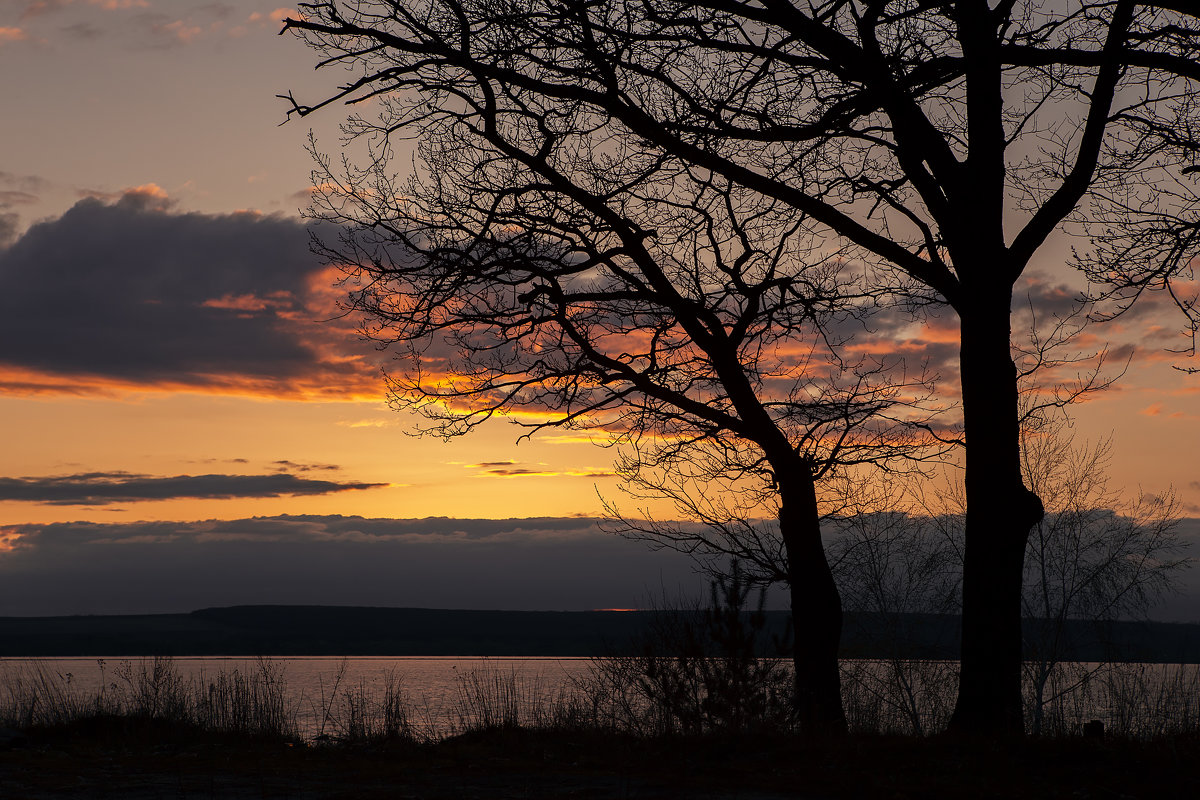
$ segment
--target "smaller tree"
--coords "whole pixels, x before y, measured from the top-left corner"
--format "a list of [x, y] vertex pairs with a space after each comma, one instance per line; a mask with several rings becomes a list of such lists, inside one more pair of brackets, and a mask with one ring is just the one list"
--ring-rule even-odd
[[735, 561], [711, 582], [710, 605], [654, 612], [652, 626], [633, 643], [632, 654], [598, 659], [594, 664], [589, 692], [598, 706], [606, 707], [616, 729], [651, 735], [766, 732], [791, 729], [795, 721], [790, 677], [779, 655], [787, 646], [768, 625], [763, 587], [758, 589], [756, 606], [749, 606], [754, 590]]
[[[1177, 530], [1178, 508], [1173, 495], [1141, 494], [1129, 501], [1111, 487], [1107, 472], [1114, 452], [1111, 437], [1095, 443], [1077, 443], [1065, 417], [1047, 404], [1027, 416], [1022, 442], [1022, 463], [1026, 481], [1045, 502], [1047, 515], [1033, 530], [1027, 550], [1023, 596], [1024, 674], [1029, 731], [1036, 736], [1052, 725], [1046, 710], [1066, 699], [1123, 654], [1114, 647], [1113, 622], [1142, 618], [1172, 589], [1178, 570], [1188, 562]], [[874, 505], [874, 509], [910, 509], [913, 513], [874, 510], [827, 521], [830, 532], [829, 558], [846, 609], [880, 616], [879, 643], [890, 656], [855, 673], [855, 682], [918, 734], [930, 730], [930, 720], [941, 716], [935, 684], [948, 679], [934, 664], [919, 664], [901, 657], [920, 614], [959, 612], [964, 496], [959, 483], [948, 479], [945, 491], [932, 492], [927, 482], [893, 487], [887, 500]], [[1082, 629], [1108, 648], [1107, 659], [1067, 669]]]
[[[831, 566], [848, 612], [858, 612], [865, 633], [881, 653], [881, 658], [847, 663], [848, 683], [862, 695], [847, 700], [848, 717], [863, 716], [863, 726], [886, 731], [895, 728], [920, 737], [937, 731], [948, 721], [954, 698], [946, 689], [954, 686], [957, 663], [913, 658], [913, 643], [926, 640], [931, 630], [939, 630], [930, 615], [956, 614], [961, 610], [962, 515], [926, 513], [921, 499], [927, 478], [920, 481], [893, 481], [858, 499], [854, 512], [831, 516], [825, 523]], [[949, 649], [953, 642], [938, 642]]]
[[[1181, 556], [1183, 544], [1177, 533], [1178, 508], [1172, 493], [1160, 496], [1141, 493], [1129, 502], [1109, 487], [1107, 472], [1113, 455], [1112, 438], [1079, 445], [1061, 417], [1023, 436], [1022, 460], [1027, 481], [1044, 500], [1048, 514], [1032, 531], [1027, 552], [1023, 613], [1026, 618], [1025, 645], [1031, 733], [1038, 735], [1046, 728], [1045, 708], [1076, 689], [1103, 665], [1099, 663], [1064, 676], [1061, 664], [1070, 658], [1070, 627], [1089, 622], [1100, 641], [1110, 641], [1111, 623], [1121, 619], [1142, 618], [1172, 588], [1175, 574], [1189, 560]], [[1114, 650], [1108, 660], [1121, 657]]]

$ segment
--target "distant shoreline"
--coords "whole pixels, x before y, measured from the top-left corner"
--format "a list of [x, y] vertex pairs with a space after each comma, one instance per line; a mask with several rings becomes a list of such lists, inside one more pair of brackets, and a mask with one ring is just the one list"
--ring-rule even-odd
[[[667, 611], [502, 611], [330, 606], [233, 606], [176, 614], [33, 617], [0, 617], [0, 657], [99, 657], [153, 655], [198, 656], [536, 656], [581, 657], [625, 654]], [[1101, 626], [1074, 620], [1066, 626], [1066, 660], [1090, 661], [1109, 660], [1156, 663], [1200, 663], [1200, 624], [1121, 622]], [[958, 647], [958, 617], [946, 615], [883, 615], [851, 612], [846, 614], [841, 657], [955, 659]], [[764, 647], [779, 653], [770, 641], [787, 638], [788, 612], [768, 612]], [[1028, 631], [1047, 623], [1026, 620]]]

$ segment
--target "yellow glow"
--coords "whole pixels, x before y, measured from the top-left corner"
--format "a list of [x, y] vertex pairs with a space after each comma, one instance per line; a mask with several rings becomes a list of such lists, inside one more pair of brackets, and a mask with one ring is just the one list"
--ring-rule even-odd
[[[341, 514], [374, 517], [507, 517], [597, 515], [603, 510], [597, 492], [610, 499], [624, 499], [607, 464], [613, 452], [586, 443], [531, 440], [513, 444], [523, 430], [501, 422], [490, 423], [471, 435], [449, 441], [409, 436], [416, 418], [387, 410], [378, 402], [301, 402], [194, 394], [127, 396], [123, 398], [0, 397], [0, 433], [7, 445], [0, 453], [0, 477], [26, 477], [117, 471], [163, 476], [187, 474], [264, 474], [282, 469], [275, 462], [340, 465], [339, 472], [297, 473], [332, 481], [386, 483], [388, 487], [310, 496], [216, 500], [180, 499], [83, 507], [9, 501], [0, 503], [0, 520], [7, 524], [81, 520], [104, 522], [188, 520], [286, 514]], [[490, 462], [511, 462], [513, 468], [531, 470], [508, 481], [473, 466]]]

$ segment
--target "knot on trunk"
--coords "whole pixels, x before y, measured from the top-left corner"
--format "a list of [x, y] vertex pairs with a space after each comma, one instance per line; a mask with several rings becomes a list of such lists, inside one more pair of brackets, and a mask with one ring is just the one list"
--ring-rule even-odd
[[1039, 496], [1028, 488], [1022, 485], [1017, 493], [1015, 514], [1021, 530], [1028, 532], [1045, 517], [1045, 508]]

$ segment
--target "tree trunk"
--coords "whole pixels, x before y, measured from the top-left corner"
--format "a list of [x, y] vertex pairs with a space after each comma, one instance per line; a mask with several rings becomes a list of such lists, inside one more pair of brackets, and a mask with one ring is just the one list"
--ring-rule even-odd
[[966, 449], [965, 489], [967, 501], [963, 574], [961, 670], [958, 701], [950, 724], [953, 731], [982, 736], [1020, 736], [1023, 732], [1021, 693], [1022, 659], [1021, 606], [1024, 555], [1029, 533], [1043, 515], [1042, 503], [1024, 484], [1021, 475], [1017, 376], [1010, 349], [1010, 289], [979, 292], [983, 300], [960, 310], [961, 328], [960, 360]]
[[799, 467], [787, 475], [777, 474], [781, 498], [779, 523], [787, 554], [793, 633], [793, 655], [798, 722], [802, 732], [819, 734], [844, 733], [847, 727], [842, 704], [838, 654], [842, 625], [842, 610], [840, 597], [827, 561], [821, 537], [814, 481], [807, 467]]

